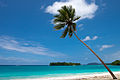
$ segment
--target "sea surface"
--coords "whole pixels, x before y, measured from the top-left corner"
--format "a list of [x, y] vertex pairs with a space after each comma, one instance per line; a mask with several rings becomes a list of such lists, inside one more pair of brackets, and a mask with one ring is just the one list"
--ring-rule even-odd
[[[0, 80], [4, 80], [17, 79], [31, 78], [35, 78], [48, 77], [54, 77], [67, 76], [81, 74], [83, 75], [96, 73], [107, 72], [107, 71], [103, 65], [88, 65], [72, 66], [49, 66], [45, 65], [47, 66], [0, 66]], [[111, 70], [115, 72], [120, 71], [120, 66], [116, 66], [108, 65], [108, 66]]]

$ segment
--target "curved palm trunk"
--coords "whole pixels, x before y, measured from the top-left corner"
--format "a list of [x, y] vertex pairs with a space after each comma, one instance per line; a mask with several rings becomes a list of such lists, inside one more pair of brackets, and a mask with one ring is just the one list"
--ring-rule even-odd
[[112, 72], [102, 60], [90, 47], [85, 43], [81, 40], [80, 39], [72, 29], [71, 29], [74, 34], [80, 42], [81, 42], [94, 54], [101, 62], [109, 72], [113, 78], [114, 79], [118, 79], [116, 77]]

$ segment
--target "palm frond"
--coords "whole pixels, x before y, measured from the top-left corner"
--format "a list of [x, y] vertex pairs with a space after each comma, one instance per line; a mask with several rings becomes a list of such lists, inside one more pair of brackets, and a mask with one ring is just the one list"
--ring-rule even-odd
[[75, 21], [80, 19], [79, 15], [78, 17], [76, 17], [72, 20]]
[[56, 30], [59, 30], [63, 28], [64, 28], [65, 24], [58, 24], [54, 26], [55, 31]]
[[72, 9], [70, 14], [71, 14], [70, 18], [72, 19], [70, 20], [73, 20], [75, 15], [75, 9]]
[[62, 9], [66, 11], [67, 15], [66, 16], [70, 19], [72, 6], [63, 6]]
[[72, 9], [72, 5], [70, 5], [68, 9], [69, 9], [70, 13], [71, 12], [73, 8]]
[[65, 38], [68, 32], [68, 26], [64, 31], [61, 37], [59, 38]]
[[63, 15], [66, 19], [70, 19], [69, 18], [67, 11], [63, 9], [61, 9], [57, 11], [59, 12], [62, 17]]
[[53, 21], [55, 25], [56, 23], [56, 26], [54, 28], [57, 30], [59, 30], [65, 27], [66, 26], [67, 26], [64, 31], [61, 37], [61, 38], [65, 38], [68, 32], [68, 36], [71, 38], [73, 34], [73, 31], [76, 31], [76, 23], [73, 22], [77, 20], [81, 17], [77, 16], [75, 16], [75, 9], [71, 7], [73, 6], [63, 6], [63, 8], [62, 6], [60, 10], [58, 10], [58, 13], [60, 13], [54, 16], [55, 18]]
[[56, 18], [53, 20], [54, 24], [59, 23], [63, 23], [64, 22], [65, 24], [65, 20], [61, 18]]
[[73, 33], [71, 29], [73, 28], [70, 26], [68, 32], [69, 30], [69, 34], [68, 34], [70, 38], [72, 37]]
[[73, 23], [72, 26], [73, 30], [76, 31], [76, 23]]
[[60, 16], [59, 14], [58, 14], [53, 17], [57, 17], [56, 18]]
[[73, 9], [71, 5], [69, 6], [63, 6], [62, 8], [65, 12], [66, 10], [67, 16], [69, 19], [69, 20], [73, 20], [73, 18], [75, 15], [75, 9]]

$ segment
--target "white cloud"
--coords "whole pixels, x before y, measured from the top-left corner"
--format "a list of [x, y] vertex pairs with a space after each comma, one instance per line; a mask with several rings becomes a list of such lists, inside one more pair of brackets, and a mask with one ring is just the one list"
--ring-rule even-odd
[[83, 41], [87, 41], [92, 39], [88, 36], [86, 36], [84, 40], [83, 38]]
[[4, 57], [0, 56], [0, 60], [10, 61], [11, 62], [38, 62], [38, 60], [35, 60], [31, 59], [33, 60], [22, 58], [10, 57]]
[[113, 47], [115, 45], [102, 45], [100, 49], [98, 50], [103, 51], [105, 49]]
[[84, 24], [79, 24], [78, 27], [81, 32], [84, 28], [83, 25]]
[[83, 25], [84, 24], [81, 24], [77, 26], [81, 28]]
[[110, 53], [109, 55], [107, 54], [104, 55], [103, 58], [105, 61], [111, 61], [120, 60], [120, 51], [118, 51], [114, 53]]
[[0, 47], [8, 50], [17, 51], [23, 53], [31, 53], [40, 55], [44, 55], [54, 57], [60, 56], [64, 56], [65, 55], [59, 52], [52, 51], [47, 48], [44, 47], [40, 45], [37, 45], [29, 41], [25, 42], [27, 41], [21, 41], [23, 42], [15, 40], [15, 38], [7, 36], [0, 36]]
[[94, 38], [90, 38], [90, 36], [86, 36], [83, 40], [84, 41], [95, 40], [99, 37], [97, 36], [92, 37]]
[[92, 40], [96, 40], [98, 37], [99, 36], [94, 36]]
[[77, 16], [81, 16], [81, 19], [85, 19], [86, 18], [90, 19], [94, 17], [95, 13], [98, 8], [98, 7], [93, 0], [89, 5], [86, 0], [66, 0], [64, 1], [57, 2], [59, 1], [57, 1], [52, 4], [54, 5], [51, 5], [46, 8], [46, 12], [54, 15], [59, 13], [56, 11], [58, 10], [62, 7], [60, 6], [68, 5], [66, 6], [72, 5], [73, 7], [74, 9], [75, 7], [76, 13]]

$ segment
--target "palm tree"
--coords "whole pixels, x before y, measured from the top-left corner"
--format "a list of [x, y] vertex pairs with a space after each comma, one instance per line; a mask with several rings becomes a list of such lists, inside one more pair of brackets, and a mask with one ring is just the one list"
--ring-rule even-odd
[[71, 38], [73, 34], [77, 37], [77, 39], [81, 42], [95, 55], [101, 62], [109, 72], [113, 78], [114, 79], [118, 79], [116, 77], [112, 72], [103, 61], [91, 48], [78, 37], [75, 32], [76, 30], [76, 23], [75, 22], [80, 19], [80, 17], [75, 15], [75, 10], [76, 9], [72, 8], [72, 6], [62, 6], [64, 7], [60, 7], [62, 8], [58, 10], [58, 13], [60, 13], [54, 16], [55, 18], [53, 21], [55, 25], [54, 28], [56, 30], [58, 30], [65, 29], [61, 37], [61, 38], [65, 38], [67, 34], [68, 34], [70, 38]]

